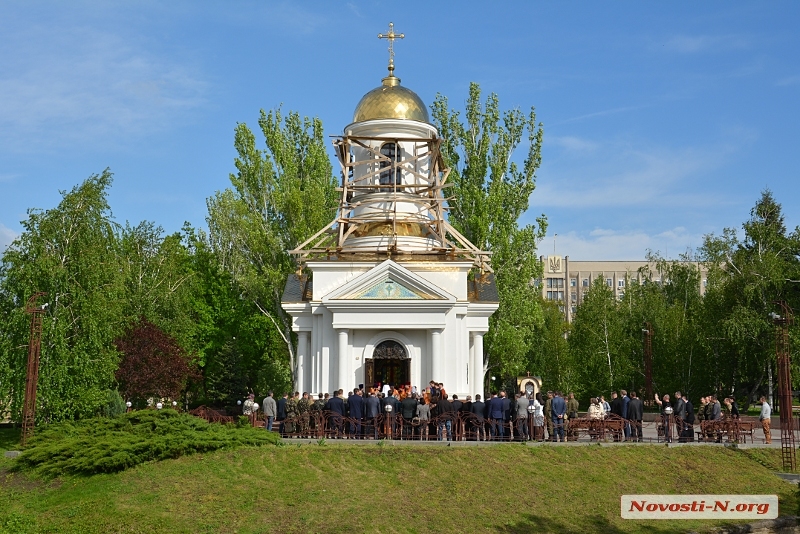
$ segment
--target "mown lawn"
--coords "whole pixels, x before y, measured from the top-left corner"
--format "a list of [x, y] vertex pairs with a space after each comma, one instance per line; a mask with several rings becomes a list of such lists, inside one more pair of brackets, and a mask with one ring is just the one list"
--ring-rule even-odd
[[[273, 446], [222, 451], [145, 464], [118, 474], [60, 478], [49, 481], [3, 472], [0, 476], [0, 525], [10, 532], [143, 532], [211, 532], [236, 533], [308, 532], [463, 533], [594, 532], [659, 534], [711, 528], [711, 521], [625, 521], [620, 518], [620, 495], [631, 493], [778, 493], [783, 515], [796, 513], [795, 487], [777, 478], [770, 470], [780, 465], [779, 451], [739, 451], [713, 447], [668, 448], [663, 446], [575, 447], [546, 446], [531, 448], [513, 444], [484, 448], [372, 446], [364, 447], [329, 445]], [[6, 470], [12, 461], [2, 460], [0, 470]]]

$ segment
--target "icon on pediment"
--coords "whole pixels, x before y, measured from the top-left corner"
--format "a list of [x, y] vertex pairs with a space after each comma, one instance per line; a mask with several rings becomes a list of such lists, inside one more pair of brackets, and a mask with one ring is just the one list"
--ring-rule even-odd
[[391, 278], [386, 278], [364, 290], [348, 298], [359, 300], [403, 300], [426, 299], [433, 298], [429, 295], [423, 294], [402, 284]]

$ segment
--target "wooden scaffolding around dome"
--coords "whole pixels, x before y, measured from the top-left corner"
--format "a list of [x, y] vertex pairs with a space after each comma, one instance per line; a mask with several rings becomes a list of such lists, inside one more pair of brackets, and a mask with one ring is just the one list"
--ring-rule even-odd
[[[333, 143], [341, 168], [340, 203], [333, 221], [290, 252], [301, 265], [308, 261], [330, 259], [358, 261], [378, 257], [399, 260], [470, 260], [482, 273], [493, 272], [490, 265], [490, 252], [480, 250], [448, 222], [445, 216], [448, 209], [443, 191], [454, 184], [447, 182], [450, 171], [445, 165], [439, 149], [443, 139], [436, 137], [428, 139], [381, 136], [373, 137], [347, 135], [334, 137]], [[390, 143], [415, 143], [415, 155], [402, 159], [393, 159], [371, 146], [369, 142]], [[398, 237], [421, 231], [437, 245], [425, 249], [398, 245]], [[380, 235], [387, 238], [384, 245], [369, 247], [350, 245], [347, 239], [362, 235]], [[397, 173], [414, 178], [414, 183], [399, 184], [392, 178], [389, 183], [374, 183], [382, 174], [394, 177]], [[357, 208], [389, 203], [394, 210], [369, 213], [356, 213]], [[397, 202], [413, 204], [419, 208], [417, 213], [397, 213]], [[354, 161], [353, 150], [357, 146], [372, 157], [361, 161]], [[381, 192], [377, 197], [363, 194]]]

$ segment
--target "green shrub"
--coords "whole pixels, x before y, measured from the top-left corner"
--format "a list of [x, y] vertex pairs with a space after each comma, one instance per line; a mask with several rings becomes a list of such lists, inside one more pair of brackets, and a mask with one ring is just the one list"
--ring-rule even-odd
[[274, 433], [251, 427], [241, 427], [211, 423], [191, 415], [179, 413], [171, 409], [159, 410], [144, 410], [127, 413], [114, 418], [98, 418], [54, 424], [38, 429], [29, 445], [18, 458], [15, 468], [30, 470], [48, 478], [66, 474], [76, 474], [87, 475], [120, 471], [148, 461], [175, 458], [188, 454], [249, 445], [264, 445], [277, 443], [278, 438]]
[[102, 407], [102, 415], [106, 417], [116, 417], [126, 412], [126, 405], [124, 400], [117, 390], [108, 390], [106, 393], [106, 399], [105, 403]]

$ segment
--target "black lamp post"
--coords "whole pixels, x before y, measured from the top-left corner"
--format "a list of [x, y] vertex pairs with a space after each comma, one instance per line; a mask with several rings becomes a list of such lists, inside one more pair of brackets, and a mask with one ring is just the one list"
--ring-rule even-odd
[[528, 415], [528, 439], [531, 440], [533, 439], [534, 427], [534, 420], [535, 406], [531, 404], [527, 407]]
[[393, 408], [391, 404], [386, 404], [384, 409], [386, 414], [386, 424], [385, 435], [391, 439], [393, 438]]

